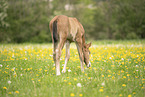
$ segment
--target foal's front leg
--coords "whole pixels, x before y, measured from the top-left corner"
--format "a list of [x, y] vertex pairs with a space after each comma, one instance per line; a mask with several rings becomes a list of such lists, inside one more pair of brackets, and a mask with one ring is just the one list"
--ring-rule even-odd
[[66, 71], [66, 66], [70, 57], [70, 42], [68, 41], [66, 41], [66, 49], [65, 62], [62, 72], [63, 73], [67, 72]]
[[79, 56], [81, 64], [81, 71], [84, 72], [84, 58], [82, 49], [83, 47], [81, 39], [79, 42], [79, 39], [76, 43], [78, 52], [79, 54]]

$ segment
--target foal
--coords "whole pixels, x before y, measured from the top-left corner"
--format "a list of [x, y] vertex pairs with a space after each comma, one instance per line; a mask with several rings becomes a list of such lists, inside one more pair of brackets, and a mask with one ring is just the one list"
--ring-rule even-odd
[[85, 37], [84, 33], [85, 33], [83, 26], [80, 23], [76, 18], [69, 17], [62, 15], [58, 15], [60, 16], [56, 16], [50, 21], [49, 26], [52, 38], [54, 48], [53, 51], [53, 59], [55, 63], [56, 69], [56, 75], [60, 75], [60, 62], [61, 50], [62, 50], [65, 43], [66, 43], [66, 49], [65, 62], [64, 67], [62, 71], [62, 73], [65, 73], [66, 71], [66, 66], [70, 56], [70, 44], [71, 42], [75, 42], [78, 51], [81, 64], [81, 69], [84, 73], [84, 64], [83, 66], [84, 62], [88, 68], [89, 66], [90, 68], [91, 64], [89, 60], [89, 57], [90, 53], [89, 48], [91, 45], [91, 43], [87, 44], [85, 42]]

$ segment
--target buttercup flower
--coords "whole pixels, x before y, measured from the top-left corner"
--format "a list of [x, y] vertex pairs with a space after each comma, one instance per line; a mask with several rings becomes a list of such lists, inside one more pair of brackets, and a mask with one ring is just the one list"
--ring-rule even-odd
[[83, 96], [83, 94], [79, 94], [79, 96]]
[[71, 93], [70, 96], [75, 96], [74, 93]]
[[99, 89], [99, 92], [103, 92], [103, 89]]
[[6, 90], [7, 88], [8, 87], [4, 87], [2, 88]]
[[15, 93], [19, 94], [19, 91], [15, 91]]
[[124, 87], [127, 85], [123, 84], [121, 85]]

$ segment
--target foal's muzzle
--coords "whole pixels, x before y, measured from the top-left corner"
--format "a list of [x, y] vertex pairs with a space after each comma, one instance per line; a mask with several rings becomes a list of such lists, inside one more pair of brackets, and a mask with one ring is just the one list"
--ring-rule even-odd
[[91, 67], [91, 62], [89, 62], [89, 64], [87, 66], [88, 68]]

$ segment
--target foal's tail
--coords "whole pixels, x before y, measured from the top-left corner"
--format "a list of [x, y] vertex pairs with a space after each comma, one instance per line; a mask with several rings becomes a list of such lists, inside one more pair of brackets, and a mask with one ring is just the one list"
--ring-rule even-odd
[[57, 21], [56, 19], [53, 23], [53, 38], [55, 44], [58, 40], [58, 36], [57, 27]]
[[83, 46], [85, 43], [85, 35], [83, 35], [82, 38]]

